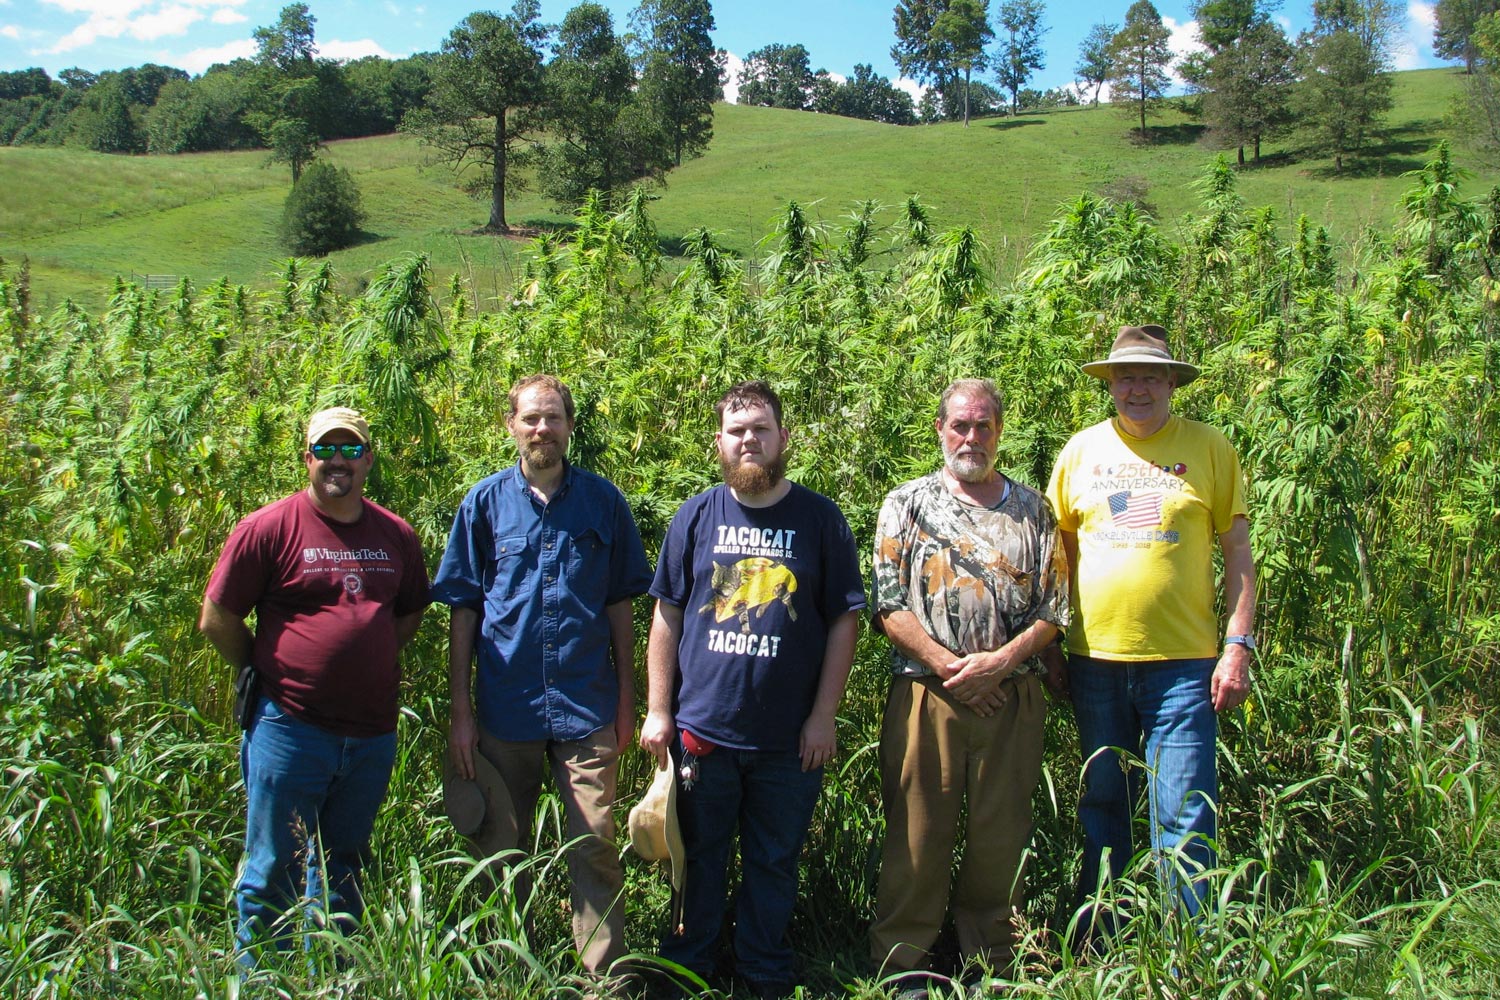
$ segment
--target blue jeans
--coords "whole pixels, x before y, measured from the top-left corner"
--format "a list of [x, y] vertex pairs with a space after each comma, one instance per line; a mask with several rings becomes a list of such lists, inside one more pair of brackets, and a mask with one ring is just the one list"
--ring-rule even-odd
[[368, 854], [374, 819], [386, 795], [395, 755], [395, 732], [368, 738], [341, 737], [293, 718], [271, 699], [263, 697], [241, 745], [241, 763], [247, 799], [246, 861], [237, 892], [238, 924], [236, 933], [242, 965], [254, 965], [253, 945], [268, 944], [282, 950], [291, 946], [296, 928], [275, 926], [278, 919], [293, 908], [304, 891], [312, 906], [333, 914], [340, 928], [350, 931], [364, 912], [359, 873]]
[[[1099, 885], [1102, 853], [1109, 851], [1109, 878], [1121, 875], [1132, 855], [1132, 814], [1144, 788], [1148, 804], [1152, 855], [1190, 916], [1208, 904], [1206, 880], [1201, 877], [1179, 878], [1179, 866], [1190, 875], [1214, 867], [1218, 788], [1215, 757], [1217, 718], [1211, 703], [1210, 682], [1216, 662], [1213, 658], [1132, 662], [1099, 660], [1076, 655], [1069, 657], [1069, 678], [1085, 770], [1078, 817], [1086, 839], [1076, 902], [1083, 904]], [[1125, 767], [1114, 748], [1119, 748], [1136, 761]]]
[[[729, 853], [737, 826], [740, 840], [741, 876], [735, 911], [734, 949], [738, 974], [757, 986], [790, 986], [795, 980], [792, 951], [786, 934], [796, 899], [800, 851], [821, 789], [822, 768], [803, 773], [797, 752], [749, 751], [720, 747], [698, 760], [698, 775], [690, 789], [679, 788], [677, 809], [686, 851], [682, 935], [669, 928], [661, 942], [660, 955], [706, 978], [711, 973], [726, 902]], [[681, 760], [681, 742], [674, 748], [674, 759]]]

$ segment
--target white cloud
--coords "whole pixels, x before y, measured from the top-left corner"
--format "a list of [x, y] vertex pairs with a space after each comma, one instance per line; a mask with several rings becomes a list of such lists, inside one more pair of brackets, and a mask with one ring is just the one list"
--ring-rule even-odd
[[738, 79], [744, 65], [743, 60], [738, 56], [731, 52], [726, 51], [724, 94], [724, 99], [729, 103], [738, 103], [738, 94], [739, 88]]
[[391, 53], [370, 38], [351, 41], [333, 40], [317, 43], [316, 47], [317, 55], [324, 58], [346, 61], [372, 55], [387, 59], [394, 59], [402, 57]]
[[143, 15], [129, 22], [127, 30], [131, 36], [143, 41], [148, 41], [167, 36], [174, 36], [186, 34], [189, 26], [205, 17], [202, 12], [180, 4], [173, 4], [162, 8], [155, 12]]
[[256, 43], [250, 39], [242, 39], [220, 46], [195, 49], [184, 55], [175, 57], [162, 57], [166, 64], [177, 66], [193, 74], [200, 74], [214, 64], [231, 62], [237, 58], [252, 58], [257, 50]]
[[[1196, 21], [1190, 21], [1180, 24], [1170, 17], [1163, 17], [1162, 22], [1170, 33], [1168, 44], [1175, 64], [1190, 54], [1208, 51], [1199, 38], [1199, 27]], [[1169, 72], [1175, 85], [1184, 85], [1185, 81], [1174, 71]]]
[[14, 40], [19, 40], [21, 36], [21, 32], [18, 26], [9, 24], [0, 26], [0, 36]]
[[1398, 70], [1419, 69], [1424, 63], [1423, 50], [1431, 47], [1436, 21], [1435, 4], [1422, 2], [1418, 0], [1410, 0], [1407, 7], [1407, 20], [1402, 30], [1394, 40], [1391, 54], [1393, 67]]
[[401, 8], [395, 3], [390, 0], [386, 0], [383, 6], [387, 13], [394, 17], [399, 17], [401, 13]]
[[929, 88], [914, 79], [902, 76], [898, 76], [892, 83], [893, 87], [909, 94], [914, 104], [919, 106], [923, 96]]
[[61, 53], [88, 46], [102, 39], [112, 39], [127, 35], [143, 41], [186, 34], [190, 26], [204, 18], [203, 8], [216, 8], [213, 18], [217, 24], [236, 23], [247, 18], [233, 9], [242, 5], [247, 0], [179, 0], [163, 4], [155, 0], [40, 0], [68, 14], [86, 14], [86, 19], [61, 37], [49, 48], [42, 50], [48, 53]]
[[1436, 4], [1420, 2], [1420, 0], [1412, 0], [1408, 5], [1408, 18], [1413, 28], [1417, 28], [1430, 36], [1436, 26]]
[[147, 5], [150, 0], [41, 0], [44, 4], [55, 7], [66, 13], [85, 14], [92, 16], [113, 16], [121, 18]]

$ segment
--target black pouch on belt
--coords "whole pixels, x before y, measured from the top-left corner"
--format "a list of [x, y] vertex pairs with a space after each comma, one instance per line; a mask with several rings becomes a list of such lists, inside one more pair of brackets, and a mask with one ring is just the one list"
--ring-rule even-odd
[[235, 681], [235, 716], [242, 730], [248, 730], [253, 719], [259, 696], [259, 676], [254, 664], [246, 664], [241, 669]]

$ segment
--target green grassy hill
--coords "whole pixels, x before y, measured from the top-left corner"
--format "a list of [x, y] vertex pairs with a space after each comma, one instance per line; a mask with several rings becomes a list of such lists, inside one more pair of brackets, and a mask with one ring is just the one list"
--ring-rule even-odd
[[[1087, 108], [908, 129], [798, 112], [719, 105], [712, 149], [673, 173], [654, 210], [665, 241], [706, 224], [736, 250], [750, 253], [788, 200], [803, 202], [821, 220], [834, 225], [863, 199], [897, 207], [914, 193], [929, 207], [938, 226], [972, 223], [992, 247], [1001, 273], [1009, 272], [1059, 205], [1086, 191], [1141, 200], [1167, 224], [1198, 204], [1192, 185], [1216, 152], [1201, 141], [1201, 125], [1172, 110], [1153, 120], [1152, 142], [1132, 139], [1129, 118], [1116, 107]], [[97, 303], [116, 275], [166, 274], [258, 284], [280, 268], [275, 228], [289, 180], [285, 167], [267, 167], [264, 152], [126, 158], [54, 149], [0, 147], [0, 258], [31, 260], [34, 302], [43, 309], [68, 296]], [[349, 286], [357, 285], [375, 265], [411, 250], [428, 252], [441, 276], [461, 270], [482, 297], [507, 288], [525, 241], [472, 235], [486, 217], [486, 206], [460, 193], [449, 167], [427, 164], [424, 151], [402, 135], [332, 143], [326, 155], [355, 174], [367, 208], [369, 240], [331, 258]], [[1267, 145], [1265, 164], [1242, 172], [1240, 190], [1249, 205], [1273, 205], [1286, 219], [1305, 212], [1348, 241], [1367, 225], [1393, 218], [1405, 171], [1419, 167], [1445, 128], [1442, 120], [1463, 79], [1455, 70], [1398, 73], [1395, 108], [1378, 143], [1334, 175], [1331, 160], [1302, 158], [1286, 145]], [[1461, 193], [1476, 198], [1500, 181], [1500, 170], [1459, 145], [1454, 158], [1472, 174]], [[508, 208], [513, 223], [544, 224], [564, 221], [541, 197], [522, 192]]]

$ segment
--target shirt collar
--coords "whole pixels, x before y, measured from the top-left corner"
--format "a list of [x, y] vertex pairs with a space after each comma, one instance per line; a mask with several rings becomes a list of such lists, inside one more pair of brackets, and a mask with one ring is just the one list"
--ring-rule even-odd
[[[523, 471], [519, 457], [513, 466], [515, 486], [522, 494], [536, 503], [542, 503], [532, 491]], [[549, 502], [555, 501], [566, 495], [569, 490], [574, 479], [574, 467], [565, 456], [563, 460], [564, 468], [563, 477], [560, 486]]]

